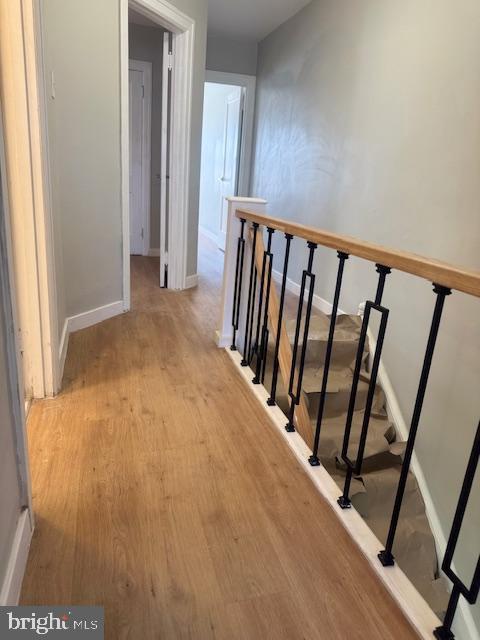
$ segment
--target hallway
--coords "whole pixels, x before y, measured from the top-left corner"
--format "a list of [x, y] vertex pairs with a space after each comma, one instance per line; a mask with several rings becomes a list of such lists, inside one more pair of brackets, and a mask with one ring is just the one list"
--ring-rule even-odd
[[330, 510], [264, 416], [223, 350], [216, 347], [213, 336], [221, 283], [220, 252], [207, 241], [201, 241], [198, 288], [178, 293], [157, 288], [158, 260], [140, 257], [132, 258], [132, 312], [71, 335], [62, 393], [55, 399], [34, 403], [28, 421], [36, 526], [22, 592], [21, 604], [93, 604], [104, 606], [107, 639], [241, 639], [403, 640], [417, 637]]

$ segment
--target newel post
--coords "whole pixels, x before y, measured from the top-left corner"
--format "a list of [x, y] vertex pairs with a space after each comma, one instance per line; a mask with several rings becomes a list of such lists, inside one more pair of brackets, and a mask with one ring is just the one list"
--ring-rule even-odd
[[216, 342], [219, 347], [223, 347], [230, 346], [232, 342], [233, 330], [232, 323], [233, 303], [235, 280], [238, 240], [241, 233], [241, 223], [239, 218], [235, 215], [236, 209], [243, 209], [260, 213], [266, 213], [266, 209], [267, 201], [259, 198], [233, 197], [226, 198], [228, 205], [228, 214], [224, 263], [222, 294], [220, 308], [220, 315], [216, 332]]

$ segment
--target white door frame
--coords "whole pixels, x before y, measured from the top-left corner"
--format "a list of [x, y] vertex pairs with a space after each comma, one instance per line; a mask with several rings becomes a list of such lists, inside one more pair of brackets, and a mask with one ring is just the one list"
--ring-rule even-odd
[[253, 139], [255, 98], [256, 77], [248, 75], [206, 70], [205, 82], [239, 86], [243, 87], [245, 91], [245, 96], [242, 133], [240, 148], [240, 155], [238, 185], [238, 197], [248, 197], [249, 193]]
[[189, 195], [191, 122], [194, 32], [196, 23], [166, 0], [120, 0], [120, 20], [121, 126], [123, 247], [123, 281], [124, 310], [130, 309], [130, 259], [129, 236], [129, 150], [128, 127], [129, 123], [128, 108], [128, 6], [173, 33], [175, 59], [172, 82], [172, 143], [170, 185], [170, 212], [168, 241], [169, 251], [169, 289], [186, 289], [187, 240]]
[[[61, 387], [61, 374], [58, 329], [50, 179], [48, 155], [46, 108], [44, 82], [40, 0], [21, 0], [15, 7], [9, 6], [9, 11], [2, 13], [0, 36], [6, 43], [8, 59], [3, 69], [2, 83], [9, 87], [4, 104], [4, 123], [7, 139], [16, 141], [18, 155], [14, 156], [5, 149], [11, 216], [12, 248], [16, 255], [15, 262], [19, 268], [15, 269], [16, 297], [29, 300], [27, 321], [29, 360], [28, 383], [32, 383], [33, 396], [38, 398], [54, 395]], [[19, 252], [25, 254], [19, 263]]]
[[150, 200], [151, 188], [151, 120], [152, 98], [152, 62], [144, 61], [133, 59], [129, 59], [129, 69], [143, 72], [144, 76], [143, 124], [142, 131], [142, 175], [141, 179], [142, 185], [142, 213], [144, 234], [142, 240], [142, 255], [148, 256], [150, 247], [150, 212], [151, 204]]

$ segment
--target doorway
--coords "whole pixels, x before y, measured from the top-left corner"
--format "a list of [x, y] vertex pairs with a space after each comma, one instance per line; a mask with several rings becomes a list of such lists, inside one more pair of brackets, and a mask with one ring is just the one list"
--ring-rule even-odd
[[[194, 22], [166, 0], [159, 2], [151, 0], [120, 0], [121, 69], [122, 198], [123, 240], [123, 306], [125, 311], [130, 309], [131, 292], [130, 275], [131, 253], [159, 257], [158, 284], [173, 289], [186, 289], [187, 239], [187, 226], [189, 202], [190, 133], [191, 128]], [[150, 218], [146, 205], [148, 188], [141, 176], [149, 172], [140, 164], [145, 156], [145, 148], [141, 146], [142, 134], [136, 133], [137, 147], [132, 149], [130, 101], [131, 79], [136, 91], [140, 92], [140, 77], [131, 77], [130, 65], [132, 60], [152, 63], [151, 139], [150, 144]], [[142, 53], [132, 50], [129, 36], [131, 22], [156, 32], [155, 55], [161, 55], [163, 64], [160, 75], [155, 73], [155, 62]], [[160, 89], [162, 107], [155, 109], [156, 89]], [[160, 130], [161, 144], [154, 143], [155, 130]], [[137, 115], [144, 113], [138, 100]], [[131, 179], [135, 186], [132, 194]], [[143, 128], [141, 120], [138, 129]], [[160, 164], [155, 164], [158, 156]], [[167, 133], [162, 135], [166, 127]]]
[[199, 218], [199, 234], [213, 242], [219, 250], [224, 251], [225, 245], [227, 218], [227, 196], [248, 196], [252, 145], [255, 81], [252, 76], [207, 71], [204, 93]]

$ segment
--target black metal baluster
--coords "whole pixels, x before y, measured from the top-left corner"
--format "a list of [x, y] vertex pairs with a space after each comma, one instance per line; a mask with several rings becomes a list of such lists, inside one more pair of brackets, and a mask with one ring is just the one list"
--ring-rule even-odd
[[[251, 380], [255, 384], [260, 384], [265, 367], [266, 355], [266, 351], [268, 347], [268, 318], [269, 300], [271, 285], [272, 263], [273, 257], [271, 251], [272, 237], [274, 229], [267, 227], [268, 237], [267, 246], [263, 256], [259, 297], [259, 302], [258, 317], [256, 333], [256, 344], [258, 345], [255, 377]], [[265, 288], [265, 275], [267, 275], [267, 283]], [[263, 311], [263, 325], [262, 322], [262, 309]]]
[[279, 360], [278, 360], [281, 336], [283, 317], [285, 296], [288, 266], [291, 240], [293, 239], [293, 235], [287, 233], [285, 234], [286, 242], [285, 253], [279, 306], [277, 329], [275, 348], [273, 366], [271, 389], [270, 396], [267, 401], [268, 405], [272, 406], [276, 404], [276, 393], [279, 368]]
[[241, 366], [247, 366], [249, 362], [249, 333], [251, 333], [251, 327], [253, 322], [252, 296], [254, 283], [256, 279], [255, 274], [255, 263], [256, 241], [259, 224], [255, 222], [252, 223], [253, 229], [252, 254], [250, 269], [249, 287], [247, 307], [247, 312], [245, 329], [243, 358], [241, 362]]
[[453, 583], [453, 587], [443, 624], [434, 631], [434, 636], [439, 640], [450, 640], [454, 638], [451, 628], [460, 596], [462, 594], [471, 605], [475, 604], [479, 594], [480, 586], [480, 556], [479, 556], [470, 587], [468, 588], [452, 569], [452, 562], [475, 477], [480, 455], [480, 422], [479, 422], [461, 490], [442, 566], [444, 572]]
[[247, 360], [249, 365], [251, 364], [253, 357], [254, 353], [256, 353], [258, 346], [256, 343], [252, 343], [253, 335], [253, 330], [255, 313], [256, 301], [257, 276], [258, 274], [256, 264], [254, 270], [254, 279], [252, 297], [252, 307], [251, 311], [249, 331], [248, 350], [248, 355]]
[[338, 251], [337, 255], [339, 259], [339, 263], [333, 304], [332, 308], [329, 332], [324, 363], [324, 367], [317, 418], [315, 435], [312, 455], [308, 458], [311, 466], [319, 466], [320, 462], [318, 455], [319, 442], [325, 404], [330, 363], [333, 345], [334, 334], [336, 322], [345, 261], [349, 258], [348, 254]]
[[[380, 360], [389, 312], [385, 307], [381, 306], [386, 277], [392, 270], [388, 267], [377, 264], [376, 266], [379, 277], [375, 299], [375, 302], [367, 301], [360, 335], [346, 423], [341, 457], [347, 466], [347, 472], [342, 496], [337, 501], [342, 509], [351, 508], [351, 501], [349, 495], [350, 487], [353, 474], [359, 474], [361, 471], [369, 424]], [[370, 379], [357, 456], [355, 463], [348, 458], [348, 450], [357, 392], [370, 315], [373, 308], [381, 314], [381, 319]]]
[[233, 337], [232, 338], [231, 351], [237, 351], [236, 342], [236, 336], [239, 325], [239, 319], [241, 296], [243, 274], [244, 252], [245, 244], [244, 235], [245, 219], [240, 219], [241, 225], [241, 233], [238, 239], [234, 291], [234, 296], [232, 314]]
[[[295, 431], [294, 422], [294, 418], [295, 406], [299, 404], [302, 391], [301, 392], [309, 328], [313, 298], [314, 290], [315, 276], [312, 272], [314, 253], [317, 246], [314, 242], [308, 242], [309, 254], [307, 269], [303, 271], [298, 308], [295, 336], [292, 354], [292, 358], [288, 393], [291, 399], [288, 421], [285, 427], [286, 431], [291, 432]], [[296, 393], [293, 393], [299, 338], [303, 313], [303, 308], [307, 276], [310, 281], [309, 292], [306, 311], [302, 346], [298, 373]]]
[[445, 300], [446, 296], [451, 294], [451, 289], [434, 284], [434, 291], [437, 297], [425, 355], [413, 414], [410, 428], [395, 501], [385, 549], [377, 555], [383, 566], [392, 566], [394, 562], [394, 557], [392, 553], [393, 544], [406, 485], [417, 432], [418, 428], [430, 370]]

